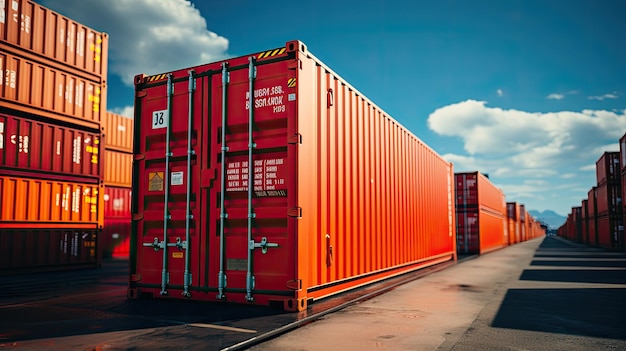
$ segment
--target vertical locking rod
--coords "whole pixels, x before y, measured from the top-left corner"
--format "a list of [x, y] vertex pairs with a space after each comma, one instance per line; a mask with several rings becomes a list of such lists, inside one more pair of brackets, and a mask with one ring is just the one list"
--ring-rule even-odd
[[254, 182], [253, 161], [253, 151], [256, 146], [253, 142], [254, 92], [254, 80], [256, 75], [254, 63], [255, 58], [250, 56], [249, 61], [249, 126], [248, 131], [249, 135], [248, 152], [248, 209], [247, 232], [248, 253], [247, 262], [246, 285], [246, 301], [254, 301], [254, 297], [252, 295], [252, 291], [254, 288], [254, 277], [252, 273], [252, 260], [254, 247], [250, 247], [249, 243], [253, 241], [252, 236], [252, 221], [255, 216], [252, 207], [252, 195]]
[[195, 90], [194, 70], [188, 70], [189, 78], [189, 86], [188, 93], [189, 91], [188, 124], [188, 131], [187, 140], [188, 144], [187, 157], [187, 171], [186, 194], [186, 222], [185, 231], [186, 235], [185, 244], [186, 242], [184, 281], [184, 290], [182, 294], [185, 297], [191, 297], [191, 293], [189, 292], [189, 288], [191, 281], [191, 275], [189, 270], [191, 254], [190, 256], [191, 249], [190, 240], [190, 222], [193, 217], [191, 213], [190, 203], [191, 201], [191, 160], [194, 153], [192, 145], [192, 130], [193, 108], [193, 93]]
[[[171, 102], [173, 94], [173, 89], [172, 74], [169, 72], [167, 82], [167, 103], [168, 119], [166, 129], [166, 144], [165, 161], [164, 184], [165, 187], [164, 192], [164, 213], [163, 236], [163, 242], [167, 244], [167, 238], [168, 222], [170, 218], [168, 209], [169, 199], [169, 163], [171, 155], [170, 142], [170, 129], [172, 110]], [[167, 289], [168, 277], [167, 245], [166, 244], [163, 249], [163, 263], [161, 289], [160, 294], [163, 295], [167, 295], [168, 293]]]
[[225, 297], [223, 291], [227, 283], [227, 278], [224, 272], [224, 257], [225, 253], [224, 234], [225, 219], [228, 217], [225, 211], [225, 199], [226, 157], [226, 153], [228, 150], [226, 143], [226, 126], [227, 108], [226, 104], [227, 98], [227, 85], [229, 82], [229, 75], [225, 61], [222, 65], [222, 118], [221, 139], [222, 143], [221, 152], [221, 175], [220, 218], [220, 231], [219, 235], [220, 251], [218, 281], [218, 292], [217, 299], [224, 299]]

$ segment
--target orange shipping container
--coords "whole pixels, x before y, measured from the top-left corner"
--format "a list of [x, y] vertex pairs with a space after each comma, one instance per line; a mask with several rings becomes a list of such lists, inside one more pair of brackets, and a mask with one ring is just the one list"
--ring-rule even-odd
[[23, 55], [32, 60], [51, 60], [65, 66], [76, 74], [83, 75], [92, 80], [97, 81], [106, 80], [107, 70], [108, 37], [107, 33], [98, 32], [57, 13], [30, 0], [0, 0], [0, 42], [3, 52], [9, 45], [15, 46], [25, 51]]
[[0, 72], [4, 73], [0, 77], [0, 100], [2, 104], [0, 112], [16, 114], [20, 112], [75, 124], [94, 129], [100, 130], [101, 116], [105, 107], [106, 91], [104, 82], [97, 83], [50, 66], [32, 61], [3, 50], [0, 54]]
[[105, 164], [104, 181], [106, 186], [130, 188], [132, 185], [132, 168], [133, 156], [132, 154], [106, 149], [104, 152], [104, 160]]
[[14, 177], [0, 176], [0, 228], [66, 228], [101, 229], [103, 222], [103, 187], [90, 184], [74, 183], [46, 180], [42, 180]]
[[106, 111], [105, 120], [103, 123], [106, 139], [106, 143], [105, 147], [108, 149], [131, 153], [133, 152], [133, 119], [114, 113]]
[[282, 306], [291, 310], [304, 310], [309, 302], [410, 271], [455, 259], [453, 166], [311, 54], [302, 42], [292, 41], [279, 48], [152, 77], [136, 76], [135, 144], [132, 233], [130, 259], [130, 298], [150, 295]]

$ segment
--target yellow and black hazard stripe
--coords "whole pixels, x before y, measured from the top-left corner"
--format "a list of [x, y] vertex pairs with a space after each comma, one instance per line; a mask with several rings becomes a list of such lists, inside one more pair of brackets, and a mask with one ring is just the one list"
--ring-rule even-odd
[[283, 48], [278, 48], [273, 50], [269, 50], [261, 53], [257, 56], [257, 59], [263, 59], [279, 55], [285, 53], [286, 49], [285, 47], [281, 47]]
[[145, 78], [144, 82], [148, 83], [150, 82], [154, 82], [167, 78], [167, 74], [160, 74], [151, 76]]
[[296, 78], [290, 78], [289, 80], [288, 78], [287, 86], [291, 88], [295, 87], [296, 85]]

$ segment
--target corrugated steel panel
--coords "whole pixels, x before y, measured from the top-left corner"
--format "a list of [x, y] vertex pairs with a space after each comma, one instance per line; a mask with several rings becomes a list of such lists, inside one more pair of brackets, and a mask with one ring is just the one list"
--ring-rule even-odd
[[599, 247], [611, 250], [620, 251], [624, 251], [624, 228], [622, 218], [617, 216], [597, 216], [598, 244]]
[[619, 144], [620, 164], [621, 174], [626, 174], [626, 134], [624, 134], [619, 140]]
[[509, 244], [519, 243], [521, 240], [521, 232], [520, 209], [519, 204], [515, 202], [507, 202], [507, 212], [508, 232]]
[[133, 119], [107, 111], [106, 114], [104, 123], [104, 130], [106, 137], [106, 148], [113, 150], [129, 153], [133, 153]]
[[0, 246], [2, 250], [0, 257], [0, 275], [17, 274], [27, 272], [50, 271], [81, 268], [97, 268], [100, 263], [97, 242], [99, 230], [61, 229], [26, 229], [4, 228], [0, 232]]
[[597, 187], [594, 186], [589, 190], [587, 200], [588, 200], [587, 204], [588, 208], [587, 209], [587, 213], [589, 217], [595, 217], [597, 214]]
[[[468, 254], [485, 253], [500, 248], [508, 241], [507, 214], [506, 202], [502, 191], [491, 183], [488, 178], [479, 172], [455, 173], [455, 185], [457, 220], [457, 251]], [[473, 215], [462, 215], [464, 213]]]
[[[192, 299], [215, 300], [217, 295], [229, 301], [280, 305], [292, 310], [303, 310], [310, 301], [398, 274], [455, 258], [453, 172], [451, 165], [309, 53], [303, 43], [293, 41], [282, 48], [220, 62], [150, 77], [136, 76], [136, 112], [135, 133], [142, 137], [136, 139], [133, 195], [135, 246], [131, 247], [131, 297], [143, 292], [160, 296], [161, 288], [170, 291], [169, 296], [180, 296], [185, 290], [185, 266], [191, 267], [193, 279], [188, 288]], [[187, 239], [191, 241], [189, 254], [181, 245], [159, 249], [161, 240], [173, 245]], [[168, 264], [169, 283], [162, 281], [164, 256]], [[190, 81], [195, 81], [196, 90], [189, 93]], [[163, 223], [165, 209], [170, 220]], [[189, 131], [186, 115], [192, 117]], [[174, 94], [168, 98], [172, 85]]]
[[604, 152], [602, 156], [598, 160], [596, 163], [596, 168], [597, 184], [599, 185], [603, 184], [607, 182], [614, 182], [619, 181], [620, 167], [620, 157], [619, 152]]
[[30, 114], [30, 118], [42, 117], [74, 124], [93, 129], [100, 130], [101, 117], [106, 106], [106, 88], [105, 81], [95, 82], [51, 66], [45, 63], [41, 63], [29, 60], [14, 52], [4, 51], [0, 51], [0, 71], [5, 73], [0, 82], [0, 100], [2, 104], [0, 112], [11, 114]]
[[106, 33], [98, 32], [29, 0], [0, 0], [0, 44], [4, 52], [8, 47], [14, 46], [33, 56], [29, 59], [51, 60], [70, 69], [76, 70], [95, 81], [106, 80], [107, 70], [108, 35]]
[[72, 128], [4, 114], [0, 114], [0, 169], [11, 170], [16, 174], [22, 173], [45, 178], [53, 174], [64, 179], [73, 176], [79, 181], [100, 183], [102, 177], [100, 149], [100, 135]]
[[606, 182], [597, 186], [596, 199], [597, 216], [611, 215], [612, 216], [619, 215], [623, 214], [622, 213], [621, 184], [614, 182]]
[[109, 186], [105, 186], [104, 203], [104, 214], [105, 220], [108, 218], [121, 218], [130, 220], [131, 216], [131, 188], [122, 188]]
[[105, 164], [104, 171], [104, 181], [106, 186], [129, 188], [132, 186], [132, 172], [133, 154], [125, 153], [113, 150], [105, 149], [104, 154], [104, 160]]
[[103, 186], [81, 183], [73, 183], [50, 180], [44, 180], [14, 177], [0, 176], [0, 228], [42, 228], [70, 228], [97, 229], [101, 228], [103, 223], [102, 198]]
[[576, 207], [572, 207], [572, 219], [574, 232], [572, 236], [573, 240], [579, 243], [583, 243], [582, 230], [582, 207], [580, 206], [574, 206]]
[[589, 216], [588, 211], [588, 199], [584, 199], [581, 203], [581, 211], [582, 233], [582, 242], [588, 245], [590, 241], [589, 236], [589, 231], [588, 220]]

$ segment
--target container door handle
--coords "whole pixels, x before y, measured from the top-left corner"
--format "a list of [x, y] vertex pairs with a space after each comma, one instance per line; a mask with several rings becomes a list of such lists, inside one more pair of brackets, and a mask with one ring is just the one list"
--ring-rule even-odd
[[333, 248], [331, 244], [330, 235], [328, 234], [327, 233], [325, 239], [326, 237], [327, 253], [327, 257], [326, 262], [327, 266], [331, 266], [333, 263]]
[[257, 243], [253, 240], [252, 239], [249, 243], [249, 250], [253, 250], [257, 248], [261, 248], [263, 254], [267, 254], [268, 248], [278, 248], [280, 244], [274, 243], [269, 243], [266, 237], [263, 237], [261, 241], [262, 242]]

